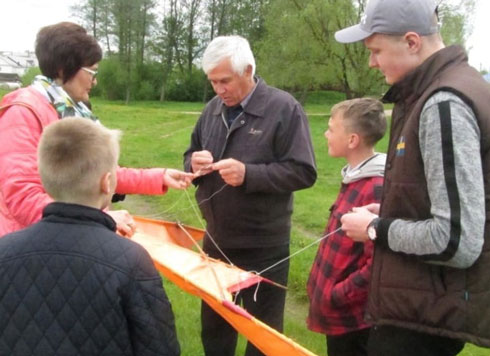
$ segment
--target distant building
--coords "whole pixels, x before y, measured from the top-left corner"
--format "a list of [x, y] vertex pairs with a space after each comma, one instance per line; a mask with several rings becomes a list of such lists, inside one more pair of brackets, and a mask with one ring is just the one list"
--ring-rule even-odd
[[488, 74], [483, 75], [484, 79], [488, 82], [490, 82], [490, 73], [486, 73]]
[[34, 53], [30, 51], [18, 52], [0, 51], [0, 88], [14, 89], [21, 87], [21, 78], [29, 68], [34, 67], [38, 65], [37, 59]]

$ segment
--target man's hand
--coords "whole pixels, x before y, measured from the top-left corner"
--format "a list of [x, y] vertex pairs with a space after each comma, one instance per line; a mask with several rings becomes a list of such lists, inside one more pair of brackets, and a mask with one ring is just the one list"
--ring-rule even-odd
[[230, 159], [225, 159], [213, 164], [212, 167], [213, 170], [218, 171], [224, 181], [228, 184], [232, 186], [241, 186], [244, 182], [246, 169], [245, 164], [235, 159], [229, 158]]
[[116, 229], [119, 234], [126, 237], [132, 237], [136, 229], [136, 225], [134, 220], [127, 210], [116, 210], [114, 211], [106, 211], [106, 213], [112, 217], [115, 221], [117, 225]]
[[188, 187], [191, 183], [193, 178], [194, 178], [194, 174], [185, 172], [179, 170], [173, 169], [165, 169], [163, 177], [163, 184], [169, 187], [176, 189], [184, 189]]
[[192, 153], [191, 160], [191, 165], [194, 176], [196, 178], [200, 176], [205, 175], [213, 171], [211, 167], [213, 160], [212, 154], [206, 150], [201, 151], [196, 151]]
[[[370, 205], [363, 207], [353, 208], [352, 212], [344, 214], [341, 219], [342, 226], [342, 230], [345, 231], [346, 235], [355, 241], [363, 242], [369, 239], [367, 232], [367, 228], [369, 223], [378, 216], [368, 209], [377, 209], [371, 203]], [[379, 203], [377, 208], [379, 211]]]

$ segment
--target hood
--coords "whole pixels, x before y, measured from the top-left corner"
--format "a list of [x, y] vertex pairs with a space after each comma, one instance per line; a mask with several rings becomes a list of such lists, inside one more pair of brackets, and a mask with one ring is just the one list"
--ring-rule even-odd
[[357, 181], [361, 179], [372, 177], [380, 177], [384, 176], [385, 165], [386, 159], [386, 154], [382, 153], [375, 153], [375, 154], [362, 162], [354, 168], [349, 170], [350, 166], [348, 165], [342, 168], [341, 173], [343, 178], [342, 183], [347, 184]]

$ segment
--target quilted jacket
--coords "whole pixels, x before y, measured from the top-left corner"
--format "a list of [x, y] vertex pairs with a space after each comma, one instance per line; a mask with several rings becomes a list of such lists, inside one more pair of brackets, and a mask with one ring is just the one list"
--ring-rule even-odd
[[[27, 87], [5, 95], [0, 104], [0, 236], [13, 231], [18, 230], [40, 220], [43, 208], [53, 200], [45, 192], [41, 184], [37, 166], [37, 147], [43, 128], [59, 119], [58, 115], [46, 98], [32, 87]], [[163, 169], [159, 168], [145, 169], [133, 169], [118, 167], [118, 184], [115, 193], [126, 194], [164, 194], [168, 188], [162, 185]]]
[[59, 203], [51, 203], [44, 210], [42, 220], [26, 229], [9, 234], [0, 240], [0, 355], [180, 355], [180, 349], [176, 334], [171, 306], [162, 285], [162, 279], [156, 270], [148, 253], [139, 245], [114, 233], [115, 221], [100, 210], [78, 205]]

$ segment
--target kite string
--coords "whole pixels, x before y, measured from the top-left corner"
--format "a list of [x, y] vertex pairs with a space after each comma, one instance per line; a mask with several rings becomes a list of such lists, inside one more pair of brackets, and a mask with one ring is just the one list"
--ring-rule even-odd
[[[259, 272], [253, 271], [248, 272], [253, 273], [260, 276], [265, 272], [290, 259], [296, 255], [302, 252], [332, 235], [340, 231], [342, 227], [340, 227], [334, 231], [331, 232], [326, 234], [307, 245], [301, 249], [289, 255], [289, 256], [278, 261], [272, 265]], [[261, 279], [257, 283], [253, 297], [253, 299], [256, 303], [258, 291], [261, 283]], [[238, 292], [235, 298], [235, 302], [238, 295]]]
[[[207, 229], [197, 210], [195, 205], [194, 205], [190, 196], [190, 195], [186, 189], [185, 193], [189, 201], [189, 203], [193, 209], [195, 213], [197, 218], [200, 222], [202, 226], [209, 238], [213, 244], [217, 249], [221, 255], [225, 258], [230, 265], [235, 266], [232, 262], [219, 246], [213, 237]], [[201, 205], [206, 202], [213, 198], [213, 197], [219, 193], [224, 190], [224, 188], [229, 184], [225, 183], [222, 187], [207, 198], [202, 200], [199, 202], [197, 202], [197, 205]]]
[[198, 250], [211, 271], [215, 280], [222, 299], [223, 300], [225, 300], [225, 295], [223, 291], [223, 288], [219, 280], [215, 270], [213, 266], [209, 263], [209, 256], [205, 253], [201, 247], [196, 241], [182, 224], [178, 223], [177, 222], [177, 226], [179, 226], [185, 234], [188, 237]]
[[[161, 211], [151, 214], [145, 214], [144, 217], [149, 218], [153, 218], [153, 219], [162, 217], [167, 216], [170, 211], [174, 210], [174, 209], [182, 199], [184, 196], [185, 195], [181, 194], [178, 199], [175, 200], [173, 204], [169, 207]], [[171, 214], [174, 215], [176, 214]]]
[[339, 228], [331, 232], [326, 234], [319, 238], [302, 248], [298, 250], [286, 257], [280, 260], [268, 267], [261, 271], [257, 273], [257, 275], [261, 275], [265, 272], [290, 259], [296, 255], [302, 252], [332, 235], [342, 230], [340, 226]]
[[[147, 218], [161, 218], [165, 216], [168, 216], [170, 211], [174, 210], [174, 209], [178, 204], [184, 196], [184, 194], [181, 194], [179, 198], [175, 200], [175, 202], [169, 207], [161, 211], [152, 214], [141, 215]], [[226, 182], [219, 190], [215, 192], [209, 197], [205, 199], [198, 203], [198, 205], [200, 205], [205, 202], [210, 200], [211, 199], [217, 194], [221, 192], [226, 186]], [[180, 209], [172, 214], [169, 214], [177, 217], [177, 213], [180, 212], [191, 209], [195, 210], [194, 203], [193, 205], [191, 201], [190, 206], [191, 207]], [[203, 230], [205, 227], [200, 218], [198, 213], [196, 211], [196, 215], [200, 221], [203, 226]], [[187, 190], [184, 190], [187, 196], [189, 197]]]
[[[338, 232], [341, 231], [341, 226], [335, 230], [320, 237], [309, 244], [291, 254], [259, 272], [253, 271], [248, 271], [260, 276], [267, 271], [287, 261], [293, 257], [303, 252], [313, 246], [321, 242], [321, 241]], [[196, 208], [195, 204], [193, 204], [191, 197], [187, 190], [184, 191], [189, 201], [189, 203], [194, 211], [203, 228], [207, 234], [211, 241], [220, 253], [227, 261], [230, 265], [234, 265], [232, 262], [222, 250], [207, 229]], [[225, 183], [222, 187], [212, 194], [207, 198], [197, 202], [198, 206], [212, 199], [216, 195], [224, 190], [224, 189], [228, 184]], [[254, 301], [255, 299], [260, 285], [260, 281], [257, 285], [256, 290], [254, 294]]]

